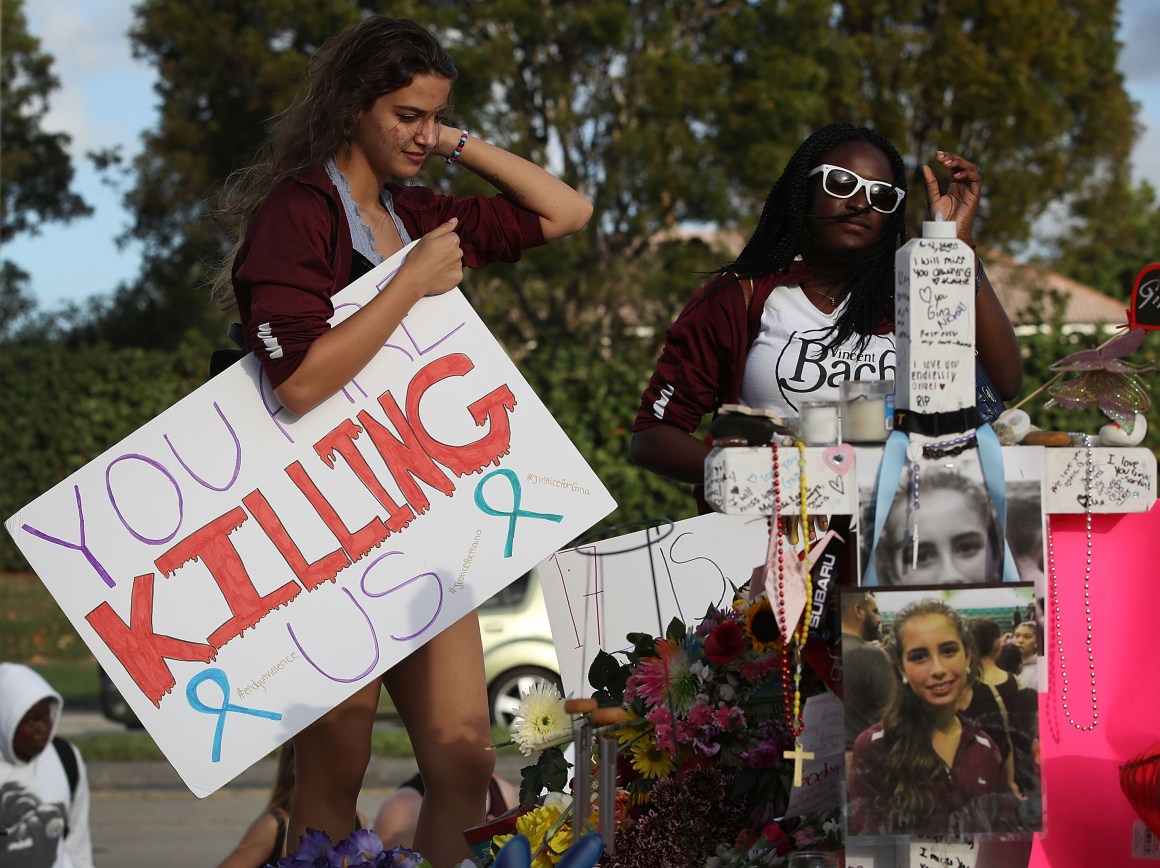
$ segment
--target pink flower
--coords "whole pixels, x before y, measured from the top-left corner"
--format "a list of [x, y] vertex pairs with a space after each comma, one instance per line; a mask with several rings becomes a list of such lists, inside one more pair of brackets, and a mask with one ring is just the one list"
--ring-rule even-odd
[[743, 678], [751, 682], [761, 681], [771, 672], [778, 668], [782, 662], [781, 652], [773, 652], [755, 660], [747, 661], [741, 661], [738, 665], [738, 671]]
[[723, 731], [728, 731], [733, 723], [739, 723], [742, 729], [745, 725], [745, 720], [743, 711], [737, 707], [732, 707], [721, 703], [713, 713], [713, 719], [718, 728]]
[[700, 727], [708, 726], [712, 721], [712, 711], [706, 702], [699, 702], [688, 711], [687, 718], [689, 723], [695, 726]]

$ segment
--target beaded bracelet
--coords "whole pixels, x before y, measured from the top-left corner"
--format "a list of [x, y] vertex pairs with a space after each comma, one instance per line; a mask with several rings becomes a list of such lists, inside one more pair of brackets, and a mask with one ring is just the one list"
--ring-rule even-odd
[[458, 143], [453, 152], [446, 160], [448, 164], [454, 164], [460, 157], [468, 140], [469, 134], [467, 130], [463, 130]]

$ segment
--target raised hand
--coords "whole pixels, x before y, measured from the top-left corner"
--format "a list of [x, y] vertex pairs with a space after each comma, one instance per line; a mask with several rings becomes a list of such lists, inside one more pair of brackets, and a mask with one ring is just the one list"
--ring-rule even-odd
[[956, 154], [940, 150], [936, 152], [936, 159], [951, 171], [951, 180], [946, 192], [942, 193], [936, 176], [929, 166], [923, 165], [923, 173], [927, 188], [929, 212], [933, 220], [939, 214], [945, 220], [955, 221], [959, 239], [973, 245], [973, 225], [981, 197], [981, 174], [977, 165]]

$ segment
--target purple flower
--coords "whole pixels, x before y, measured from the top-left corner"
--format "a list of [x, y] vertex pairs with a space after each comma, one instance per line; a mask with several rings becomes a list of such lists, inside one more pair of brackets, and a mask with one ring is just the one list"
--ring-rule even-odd
[[278, 868], [430, 868], [430, 864], [419, 853], [404, 847], [396, 847], [385, 851], [380, 837], [372, 830], [358, 830], [349, 838], [335, 846], [326, 832], [308, 828], [307, 834], [301, 836], [299, 849], [283, 858], [278, 864]]
[[384, 852], [381, 859], [375, 863], [376, 868], [420, 868], [427, 864], [420, 854], [402, 846], [392, 848]]
[[383, 853], [384, 847], [380, 838], [373, 830], [365, 829], [355, 830], [351, 837], [341, 842], [335, 847], [334, 852], [339, 868], [354, 868], [358, 866], [377, 864], [376, 857]]
[[330, 864], [330, 855], [333, 849], [332, 841], [327, 833], [313, 828], [308, 828], [306, 833], [300, 837], [299, 848], [281, 859], [278, 864], [279, 868], [327, 868]]

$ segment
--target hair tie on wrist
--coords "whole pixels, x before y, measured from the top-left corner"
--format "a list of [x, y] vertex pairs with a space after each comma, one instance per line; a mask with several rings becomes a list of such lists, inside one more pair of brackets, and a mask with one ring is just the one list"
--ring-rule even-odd
[[463, 130], [458, 143], [453, 152], [446, 160], [448, 164], [454, 164], [460, 157], [469, 138], [469, 134], [467, 130]]

